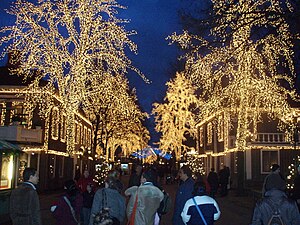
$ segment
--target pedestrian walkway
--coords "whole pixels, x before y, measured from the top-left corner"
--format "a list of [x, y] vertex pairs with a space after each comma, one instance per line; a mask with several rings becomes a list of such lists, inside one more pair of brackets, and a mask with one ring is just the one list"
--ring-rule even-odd
[[[255, 205], [255, 201], [253, 197], [246, 196], [240, 197], [236, 196], [234, 191], [232, 189], [227, 197], [217, 197], [216, 200], [220, 208], [221, 216], [219, 220], [215, 222], [215, 225], [249, 225], [251, 221], [252, 215], [253, 210]], [[172, 184], [170, 185], [164, 185], [165, 190], [169, 193], [172, 198], [173, 204], [174, 204], [177, 187], [177, 184]], [[165, 215], [162, 218], [160, 225], [172, 225], [172, 216], [173, 212], [170, 212]]]
[[[251, 221], [252, 214], [255, 203], [254, 198], [250, 197], [240, 197], [236, 196], [234, 191], [230, 191], [228, 196], [224, 197], [217, 197], [216, 200], [220, 206], [221, 216], [219, 220], [215, 222], [215, 225], [249, 225]], [[54, 192], [46, 194], [41, 194], [40, 199], [41, 213], [43, 225], [54, 225], [55, 221], [50, 211], [51, 204], [58, 200], [59, 196], [64, 192], [60, 191]], [[176, 192], [178, 185], [176, 184], [163, 184], [163, 187], [171, 197], [174, 206]], [[162, 218], [160, 225], [172, 225], [172, 220], [173, 210], [164, 215]], [[127, 179], [126, 177], [122, 179], [126, 188], [127, 185]], [[4, 225], [9, 225], [8, 223]]]

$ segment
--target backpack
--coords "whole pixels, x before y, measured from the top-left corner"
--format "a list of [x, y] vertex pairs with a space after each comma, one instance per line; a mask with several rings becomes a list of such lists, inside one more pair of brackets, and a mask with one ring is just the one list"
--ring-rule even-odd
[[268, 204], [272, 210], [272, 215], [269, 220], [267, 224], [268, 225], [285, 225], [280, 214], [280, 211], [278, 207], [274, 206], [271, 201], [267, 201]]
[[159, 208], [158, 208], [157, 212], [159, 215], [163, 215], [166, 214], [169, 210], [170, 212], [170, 210], [172, 206], [172, 202], [170, 197], [168, 193], [164, 191], [162, 191], [164, 195], [164, 197], [160, 204]]

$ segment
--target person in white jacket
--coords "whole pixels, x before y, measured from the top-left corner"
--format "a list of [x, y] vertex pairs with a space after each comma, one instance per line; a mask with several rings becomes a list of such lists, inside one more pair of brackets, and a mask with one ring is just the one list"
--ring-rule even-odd
[[[141, 186], [134, 186], [129, 188], [125, 191], [125, 195], [130, 197], [127, 207], [127, 216], [129, 221], [131, 220], [132, 216], [134, 216], [134, 225], [153, 225], [156, 215], [157, 209], [159, 208], [160, 204], [164, 197], [164, 195], [160, 189], [153, 185], [152, 180], [151, 171], [147, 171], [142, 174], [141, 179]], [[136, 209], [134, 211], [134, 206], [136, 201], [137, 198]], [[134, 214], [132, 215], [132, 213], [136, 213]]]
[[[188, 199], [185, 204], [182, 212], [181, 215], [183, 222], [187, 225], [203, 225], [205, 224], [203, 220], [205, 220], [207, 225], [213, 225], [214, 221], [218, 220], [220, 217], [221, 211], [220, 213], [219, 207], [216, 201], [212, 198], [206, 195], [205, 186], [204, 182], [199, 181], [194, 184], [193, 198]], [[196, 206], [197, 205], [200, 211], [200, 213], [198, 210]]]

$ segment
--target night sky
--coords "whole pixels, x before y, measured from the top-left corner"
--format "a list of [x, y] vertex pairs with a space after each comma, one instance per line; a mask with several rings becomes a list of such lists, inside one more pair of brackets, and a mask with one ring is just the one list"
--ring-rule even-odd
[[[120, 10], [118, 17], [125, 19], [130, 19], [130, 23], [125, 25], [127, 30], [137, 30], [137, 35], [130, 37], [138, 46], [138, 56], [129, 52], [128, 56], [133, 61], [133, 65], [142, 71], [151, 82], [150, 84], [147, 84], [136, 74], [129, 72], [128, 76], [131, 87], [135, 87], [142, 110], [150, 114], [152, 109], [153, 102], [161, 102], [164, 97], [167, 88], [165, 84], [174, 74], [173, 66], [176, 62], [178, 55], [178, 50], [175, 45], [169, 46], [166, 37], [176, 31], [180, 31], [181, 27], [179, 23], [178, 10], [181, 5], [181, 0], [120, 0], [117, 2], [124, 6], [129, 7], [125, 10]], [[14, 23], [14, 18], [5, 12], [5, 9], [8, 9], [13, 0], [0, 0], [0, 27]], [[152, 137], [152, 141], [158, 141], [158, 136], [154, 131], [153, 117], [146, 123]], [[0, 61], [0, 67], [6, 64], [6, 59]]]

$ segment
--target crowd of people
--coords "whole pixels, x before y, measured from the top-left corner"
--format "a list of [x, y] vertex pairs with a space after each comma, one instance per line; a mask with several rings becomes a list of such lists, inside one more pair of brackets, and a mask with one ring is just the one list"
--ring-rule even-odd
[[[129, 184], [125, 186], [120, 179], [120, 174], [118, 170], [113, 170], [108, 173], [103, 187], [97, 187], [87, 168], [83, 173], [82, 177], [65, 181], [64, 186], [65, 192], [57, 201], [53, 203], [50, 209], [56, 221], [56, 225], [76, 225], [80, 224], [87, 225], [122, 225], [127, 221], [127, 225], [158, 225], [162, 216], [159, 210], [162, 206], [166, 194], [159, 182], [159, 174], [155, 167], [144, 168], [140, 165], [135, 165], [129, 179]], [[229, 168], [225, 166], [217, 174], [213, 167], [206, 178], [199, 173], [193, 174], [189, 166], [185, 165], [178, 170], [179, 185], [177, 189], [172, 220], [172, 225], [213, 225], [220, 217], [221, 211], [215, 198], [216, 194], [222, 198], [227, 195], [230, 182], [230, 173]], [[262, 199], [258, 201], [253, 213], [252, 225], [269, 225], [274, 220], [279, 224], [300, 225], [299, 205], [300, 201], [299, 195], [300, 185], [300, 166], [298, 170], [298, 175], [295, 180], [294, 192], [291, 199], [286, 193], [286, 183], [280, 172], [280, 165], [274, 164], [269, 175], [265, 179], [262, 190]], [[18, 188], [12, 191], [10, 203], [10, 211], [13, 225], [41, 225], [38, 196], [36, 190], [36, 185], [39, 180], [37, 171], [32, 168], [26, 168], [23, 175], [24, 181]]]

